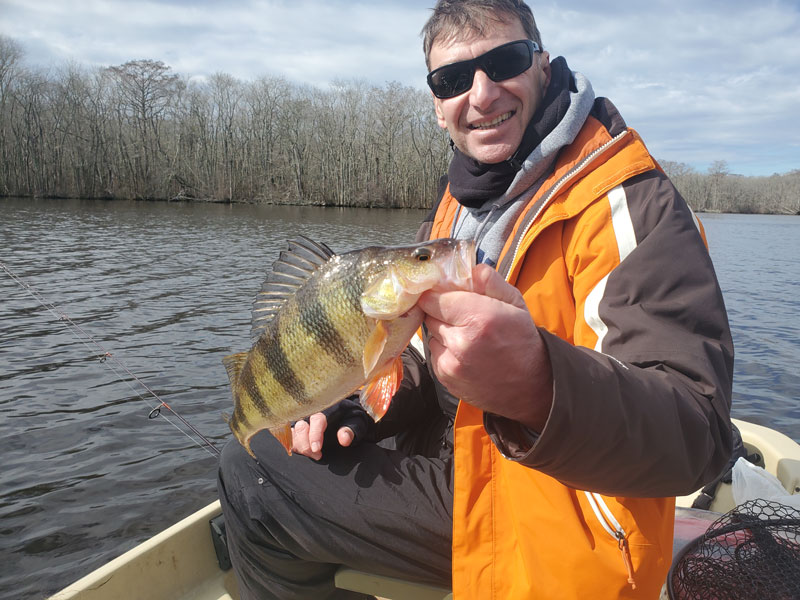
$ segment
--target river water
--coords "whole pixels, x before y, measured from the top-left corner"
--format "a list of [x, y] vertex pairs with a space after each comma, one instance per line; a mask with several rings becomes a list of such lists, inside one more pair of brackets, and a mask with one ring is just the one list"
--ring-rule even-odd
[[[215, 494], [216, 458], [163, 409], [163, 418], [147, 419], [152, 407], [158, 404], [120, 365], [118, 361], [219, 447], [231, 436], [220, 415], [232, 407], [222, 356], [248, 347], [250, 306], [267, 269], [288, 237], [301, 233], [343, 251], [369, 244], [409, 243], [424, 213], [416, 211], [164, 203], [0, 199], [0, 261], [57, 308], [55, 315], [0, 269], [0, 440], [3, 450], [0, 484], [0, 598], [43, 598], [211, 501]], [[800, 378], [795, 367], [800, 351], [800, 217], [702, 215], [727, 303], [737, 350], [733, 416], [774, 427], [800, 442]], [[65, 315], [100, 345], [84, 341], [58, 317]], [[106, 350], [117, 360], [99, 359]]]

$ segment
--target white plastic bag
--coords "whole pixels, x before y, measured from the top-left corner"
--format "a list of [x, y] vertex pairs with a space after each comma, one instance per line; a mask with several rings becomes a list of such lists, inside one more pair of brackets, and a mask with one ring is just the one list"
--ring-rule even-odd
[[800, 495], [791, 495], [776, 477], [764, 469], [753, 464], [741, 456], [734, 465], [732, 472], [732, 490], [734, 502], [738, 505], [751, 500], [762, 499], [776, 502], [800, 510]]

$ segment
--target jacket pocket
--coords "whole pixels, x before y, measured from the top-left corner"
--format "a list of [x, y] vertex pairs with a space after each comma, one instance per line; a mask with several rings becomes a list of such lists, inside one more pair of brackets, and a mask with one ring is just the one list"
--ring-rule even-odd
[[628, 535], [609, 508], [604, 498], [600, 494], [584, 491], [584, 493], [595, 516], [602, 527], [610, 536], [616, 540], [628, 575], [628, 582], [635, 591], [636, 585], [628, 538]]

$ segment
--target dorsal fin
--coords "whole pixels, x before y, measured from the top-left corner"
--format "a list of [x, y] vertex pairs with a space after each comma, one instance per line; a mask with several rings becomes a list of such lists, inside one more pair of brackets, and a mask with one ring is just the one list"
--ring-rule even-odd
[[316, 242], [304, 236], [288, 241], [288, 249], [281, 252], [274, 264], [253, 304], [250, 336], [253, 343], [258, 338], [288, 297], [294, 294], [320, 266], [326, 263], [335, 253], [325, 244]]

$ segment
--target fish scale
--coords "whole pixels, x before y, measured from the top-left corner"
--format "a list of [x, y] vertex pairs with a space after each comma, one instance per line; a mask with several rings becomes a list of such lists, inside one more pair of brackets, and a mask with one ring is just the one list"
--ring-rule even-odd
[[268, 429], [291, 454], [291, 424], [332, 405], [359, 390], [359, 398], [366, 411], [377, 421], [384, 415], [402, 379], [401, 353], [421, 324], [423, 313], [415, 304], [422, 292], [434, 288], [471, 289], [471, 272], [476, 260], [473, 242], [445, 239], [399, 247], [370, 247], [338, 255], [324, 245], [303, 237], [290, 241], [288, 250], [281, 252], [254, 303], [251, 335], [255, 340], [250, 350], [223, 358], [230, 379], [235, 408], [229, 424], [234, 435], [250, 453], [250, 438], [262, 429]]
[[316, 299], [305, 307], [301, 307], [300, 316], [300, 322], [304, 329], [329, 356], [342, 364], [353, 364], [357, 359], [348, 346], [346, 338], [337, 328], [326, 307], [325, 302], [321, 299]]

